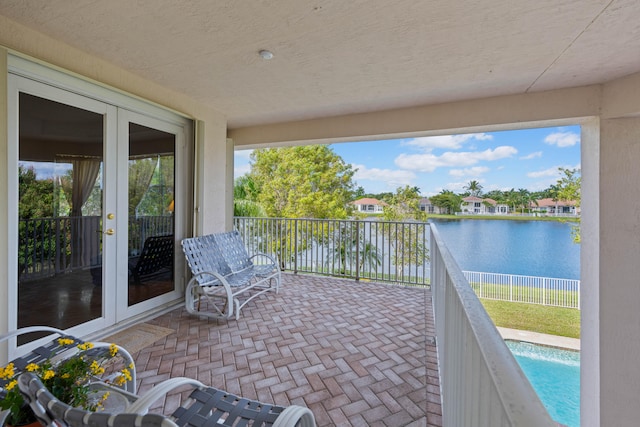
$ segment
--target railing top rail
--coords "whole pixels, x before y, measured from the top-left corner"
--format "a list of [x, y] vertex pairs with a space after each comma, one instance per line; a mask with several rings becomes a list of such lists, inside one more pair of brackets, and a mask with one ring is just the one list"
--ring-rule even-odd
[[270, 217], [250, 217], [234, 216], [234, 219], [241, 220], [250, 220], [254, 221], [258, 220], [271, 221], [287, 221], [291, 222], [298, 221], [314, 222], [355, 223], [395, 224], [412, 225], [428, 225], [429, 221], [412, 221], [408, 220], [400, 221], [391, 221], [379, 219], [345, 219], [313, 218], [286, 218], [276, 217], [278, 218]]
[[432, 237], [440, 250], [440, 255], [447, 270], [453, 287], [467, 316], [481, 352], [492, 377], [501, 401], [505, 411], [515, 425], [530, 426], [556, 425], [552, 420], [504, 341], [473, 290], [469, 285], [464, 275], [442, 239], [435, 224], [431, 224]]
[[504, 273], [486, 272], [470, 271], [464, 270], [463, 273], [474, 274], [488, 275], [503, 276], [507, 276], [523, 278], [529, 278], [542, 279], [560, 281], [567, 281], [580, 282], [580, 279], [560, 278], [542, 276], [520, 275], [516, 274]]

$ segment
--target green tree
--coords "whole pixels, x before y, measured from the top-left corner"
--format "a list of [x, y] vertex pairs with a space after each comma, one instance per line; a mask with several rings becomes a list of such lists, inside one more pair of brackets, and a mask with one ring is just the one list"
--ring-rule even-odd
[[462, 202], [462, 198], [460, 195], [456, 194], [449, 190], [442, 190], [440, 194], [430, 197], [430, 200], [433, 205], [446, 210], [446, 212], [452, 214], [460, 211], [460, 207]]
[[257, 186], [252, 177], [246, 174], [237, 178], [234, 183], [234, 216], [249, 217], [262, 217], [266, 216], [265, 212], [261, 205], [257, 202], [258, 192]]
[[519, 188], [516, 194], [517, 206], [521, 207], [521, 212], [523, 213], [527, 210], [529, 210], [533, 202], [538, 203], [533, 199], [529, 190], [523, 188]]
[[277, 148], [256, 150], [251, 154], [252, 162], [250, 176], [257, 185], [259, 193], [257, 199], [269, 217], [304, 218], [329, 218], [338, 219], [345, 218], [349, 215], [348, 204], [352, 199], [354, 190], [353, 176], [355, 172], [347, 163], [330, 148], [324, 145]]
[[426, 221], [427, 215], [425, 212], [420, 209], [420, 205], [421, 197], [419, 192], [419, 188], [406, 186], [403, 188], [401, 187], [397, 188], [396, 192], [392, 197], [387, 207], [385, 207], [383, 216], [385, 220], [392, 221], [400, 221], [409, 220]]
[[53, 202], [54, 192], [54, 186], [53, 179], [38, 179], [35, 171], [32, 167], [26, 169], [19, 165], [19, 219], [26, 219], [52, 217], [54, 204]]
[[[324, 145], [304, 146], [255, 150], [251, 156], [252, 163], [249, 177], [256, 185], [256, 202], [261, 205], [268, 217], [283, 218], [321, 218], [342, 219], [347, 218], [351, 211], [349, 202], [353, 200], [354, 189], [353, 176], [355, 172], [347, 163], [330, 148]], [[283, 265], [298, 254], [293, 250], [294, 246], [300, 253], [311, 245], [310, 241], [294, 241], [293, 230], [286, 229], [286, 221], [274, 223], [278, 229], [274, 231], [279, 238], [269, 250], [276, 253]], [[311, 238], [321, 241], [327, 241], [329, 230], [317, 231]]]
[[330, 258], [327, 259], [326, 264], [335, 266], [337, 263], [339, 274], [347, 274], [347, 266], [352, 270], [362, 271], [366, 268], [373, 269], [381, 265], [382, 259], [380, 252], [376, 246], [365, 238], [365, 231], [363, 226], [359, 222], [355, 222], [345, 223], [341, 222], [333, 231], [333, 243], [329, 248]]
[[468, 184], [463, 187], [464, 190], [468, 191], [470, 195], [476, 197], [480, 197], [482, 193], [482, 186], [479, 182], [475, 180], [471, 180]]
[[[556, 192], [555, 190], [554, 200], [563, 201], [573, 201], [576, 205], [576, 209], [581, 206], [581, 177], [579, 169], [573, 169], [559, 168], [559, 170], [562, 174], [561, 178], [557, 181]], [[580, 224], [573, 226], [572, 232], [574, 243], [580, 243], [581, 239]]]
[[34, 267], [40, 258], [48, 259], [56, 250], [56, 238], [56, 223], [47, 219], [53, 217], [54, 207], [54, 184], [53, 179], [38, 179], [35, 169], [19, 167], [19, 174], [18, 178], [19, 188], [18, 212], [20, 221], [18, 231], [19, 240], [18, 253], [18, 265], [19, 273], [24, 272], [27, 268]]
[[579, 169], [573, 169], [559, 168], [559, 170], [562, 174], [561, 178], [557, 181], [557, 185], [555, 187], [554, 199], [561, 201], [575, 201], [577, 206], [580, 206], [581, 200], [581, 178]]
[[384, 224], [383, 230], [387, 239], [395, 245], [391, 260], [396, 267], [396, 277], [403, 276], [403, 267], [413, 264], [419, 266], [428, 261], [428, 250], [422, 237], [426, 231], [426, 224], [427, 214], [420, 209], [421, 196], [417, 187], [406, 187], [397, 189], [389, 204], [384, 211], [384, 219], [388, 221], [409, 222], [400, 226], [393, 223]]

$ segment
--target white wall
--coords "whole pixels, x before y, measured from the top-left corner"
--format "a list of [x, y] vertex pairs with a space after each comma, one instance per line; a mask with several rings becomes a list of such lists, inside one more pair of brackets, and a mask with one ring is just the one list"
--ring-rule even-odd
[[[602, 426], [626, 426], [637, 425], [640, 421], [640, 364], [638, 360], [640, 353], [640, 242], [640, 189], [640, 118], [602, 120], [600, 124], [600, 187], [599, 255], [597, 261], [599, 265], [599, 297], [600, 406]], [[611, 206], [616, 206], [615, 213], [610, 211]]]

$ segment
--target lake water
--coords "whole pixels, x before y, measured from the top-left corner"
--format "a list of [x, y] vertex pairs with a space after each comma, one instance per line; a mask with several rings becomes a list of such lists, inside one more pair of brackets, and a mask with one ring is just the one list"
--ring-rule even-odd
[[572, 224], [552, 221], [488, 220], [473, 220], [469, 219], [451, 220], [429, 219], [435, 224], [446, 244], [462, 270], [560, 278], [573, 279], [580, 279], [580, 245], [573, 242], [571, 234]]

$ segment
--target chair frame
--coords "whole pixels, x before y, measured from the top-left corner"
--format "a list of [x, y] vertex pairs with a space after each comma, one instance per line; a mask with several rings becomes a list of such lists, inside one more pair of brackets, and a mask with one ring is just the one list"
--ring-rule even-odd
[[[68, 334], [64, 331], [53, 327], [45, 326], [32, 326], [22, 328], [0, 335], [0, 342], [8, 341], [22, 335], [37, 332], [47, 332], [55, 336], [44, 344], [11, 361], [14, 365], [14, 368], [17, 373], [25, 372], [26, 366], [31, 363], [40, 364], [48, 360], [55, 362], [77, 354], [78, 350], [75, 346], [61, 346], [58, 342], [58, 338], [66, 338], [74, 340], [76, 345], [86, 342]], [[135, 364], [134, 360], [130, 353], [125, 349], [116, 345], [119, 355], [124, 361], [124, 365], [131, 367], [130, 371], [132, 379], [121, 387], [124, 392], [135, 395], [137, 387]], [[92, 349], [85, 352], [90, 357], [93, 355], [99, 355], [109, 351], [111, 343], [107, 343], [98, 341], [91, 341], [93, 345]], [[5, 392], [6, 380], [0, 380], [0, 399], [4, 398]], [[8, 413], [4, 412], [0, 414], [0, 426], [3, 425]], [[113, 376], [108, 376], [101, 379], [105, 381], [113, 380]]]

